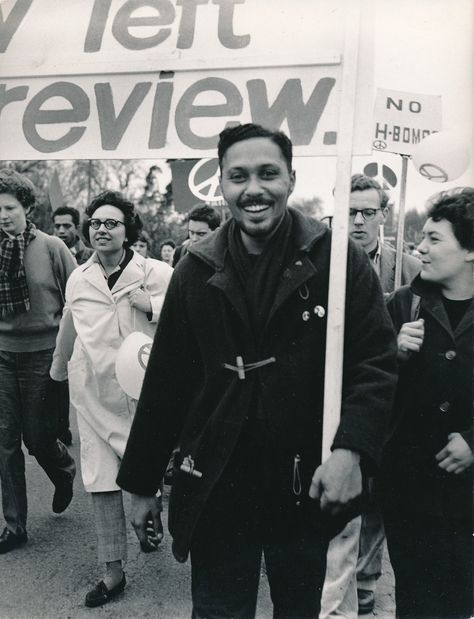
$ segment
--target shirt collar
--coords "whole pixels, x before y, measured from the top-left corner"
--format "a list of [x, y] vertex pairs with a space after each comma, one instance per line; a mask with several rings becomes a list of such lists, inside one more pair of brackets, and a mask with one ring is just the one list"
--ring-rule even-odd
[[380, 262], [381, 252], [381, 246], [379, 242], [377, 242], [377, 245], [375, 249], [370, 252], [369, 253], [369, 257], [373, 264], [377, 264]]

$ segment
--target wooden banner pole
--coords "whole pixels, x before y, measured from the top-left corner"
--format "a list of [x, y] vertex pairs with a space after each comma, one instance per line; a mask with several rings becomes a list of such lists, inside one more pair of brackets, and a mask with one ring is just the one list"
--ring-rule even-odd
[[398, 212], [397, 238], [396, 247], [395, 279], [394, 289], [396, 290], [401, 286], [402, 266], [403, 249], [404, 237], [405, 217], [406, 186], [407, 182], [407, 172], [409, 156], [407, 155], [402, 155], [402, 164], [400, 190], [400, 196]]
[[337, 141], [337, 155], [334, 217], [332, 221], [332, 240], [330, 264], [330, 278], [328, 302], [328, 317], [325, 365], [324, 406], [322, 447], [322, 462], [329, 457], [332, 443], [340, 421], [342, 395], [342, 383], [346, 274], [349, 219], [349, 206], [356, 96], [361, 8], [359, 1], [347, 2], [342, 73], [342, 82]]

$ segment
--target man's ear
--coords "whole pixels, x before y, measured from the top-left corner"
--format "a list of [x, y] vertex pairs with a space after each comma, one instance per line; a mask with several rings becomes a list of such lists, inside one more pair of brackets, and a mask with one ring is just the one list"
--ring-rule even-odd
[[292, 170], [290, 173], [290, 185], [288, 195], [291, 195], [294, 189], [296, 180], [296, 174], [295, 170]]

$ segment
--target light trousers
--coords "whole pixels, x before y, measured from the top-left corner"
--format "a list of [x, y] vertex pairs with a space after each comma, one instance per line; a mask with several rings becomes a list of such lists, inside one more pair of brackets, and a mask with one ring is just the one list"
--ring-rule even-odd
[[385, 533], [382, 516], [380, 511], [373, 511], [362, 514], [362, 525], [360, 535], [359, 556], [357, 564], [357, 588], [363, 590], [375, 592], [377, 583], [382, 574], [382, 567], [385, 537]]
[[356, 572], [357, 561], [359, 552], [359, 539], [361, 527], [361, 516], [350, 521], [342, 531], [330, 541], [327, 556], [326, 576], [322, 593], [320, 619], [342, 618], [347, 619], [358, 619], [358, 606]]
[[125, 561], [127, 557], [127, 545], [126, 520], [124, 511], [122, 491], [101, 492], [91, 492], [98, 545], [98, 559], [99, 563], [103, 563], [120, 560]]

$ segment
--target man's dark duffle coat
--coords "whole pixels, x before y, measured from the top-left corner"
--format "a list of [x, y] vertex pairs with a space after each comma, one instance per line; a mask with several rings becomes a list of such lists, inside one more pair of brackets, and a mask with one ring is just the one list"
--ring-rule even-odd
[[[325, 226], [290, 209], [293, 220], [294, 255], [283, 270], [266, 326], [256, 339], [253, 335], [241, 286], [229, 263], [227, 243], [229, 222], [201, 242], [191, 246], [173, 274], [159, 322], [136, 415], [118, 479], [120, 487], [135, 494], [150, 496], [154, 494], [165, 471], [172, 449], [179, 444], [180, 458], [176, 466], [170, 500], [169, 527], [174, 540], [173, 551], [178, 560], [186, 560], [194, 527], [213, 488], [230, 458], [249, 410], [255, 391], [259, 392], [260, 411], [267, 423], [269, 437], [281, 459], [278, 465], [289, 471], [286, 492], [291, 493], [291, 473], [296, 453], [301, 458], [302, 494], [307, 495], [313, 472], [321, 461], [322, 422], [330, 248], [331, 233]], [[396, 381], [396, 349], [394, 333], [385, 305], [378, 278], [365, 252], [350, 242], [348, 266], [342, 419], [333, 446], [350, 449], [360, 453], [367, 464], [373, 466], [379, 461], [386, 427], [386, 417], [391, 407]], [[256, 370], [246, 371], [244, 380], [223, 364], [235, 366], [237, 355], [247, 364], [274, 358], [272, 362]], [[191, 456], [201, 478], [181, 472], [179, 465], [185, 456]]]
[[448, 516], [472, 521], [472, 467], [460, 474], [449, 473], [439, 468], [434, 456], [447, 445], [449, 433], [459, 432], [473, 450], [473, 430], [472, 387], [474, 307], [473, 302], [453, 332], [437, 286], [422, 280], [419, 275], [410, 285], [400, 288], [387, 302], [397, 332], [403, 323], [414, 320], [412, 309], [413, 292], [419, 296], [419, 317], [424, 319], [424, 341], [420, 352], [411, 354], [407, 361], [401, 363], [400, 376], [383, 467], [383, 496], [386, 510], [394, 515], [417, 513], [441, 517]]

